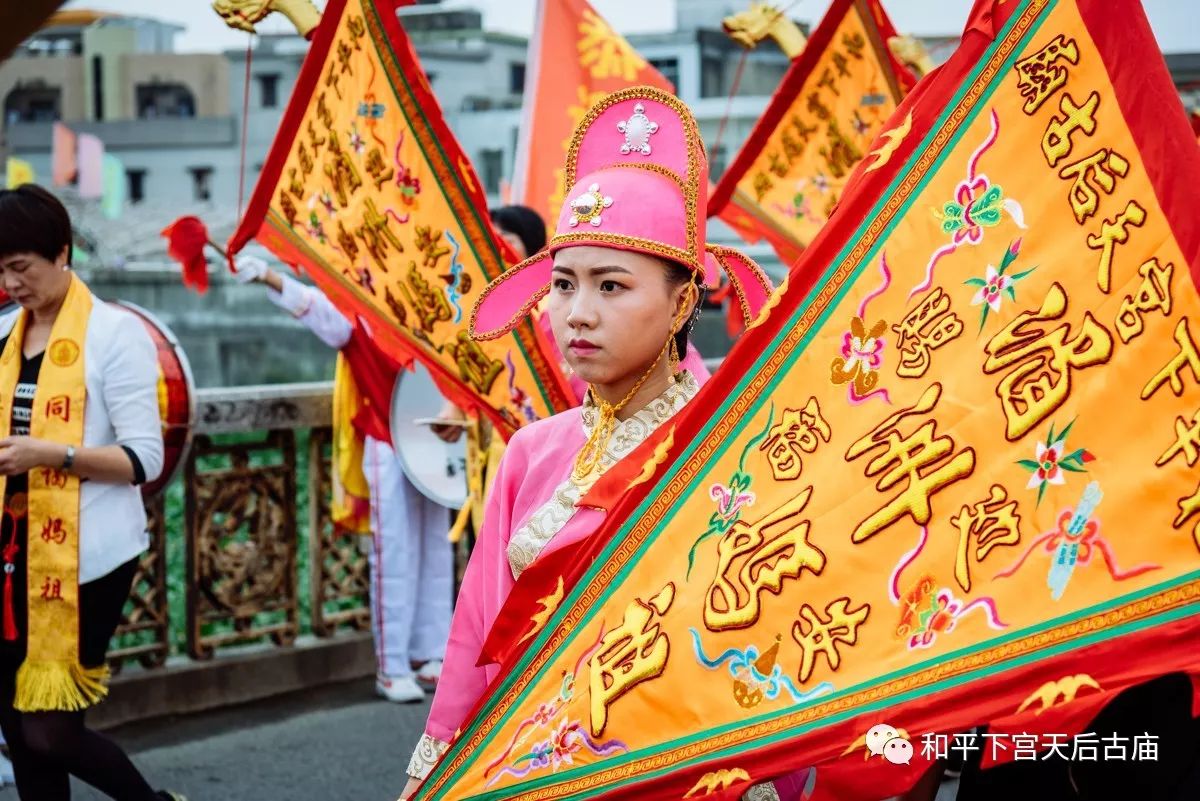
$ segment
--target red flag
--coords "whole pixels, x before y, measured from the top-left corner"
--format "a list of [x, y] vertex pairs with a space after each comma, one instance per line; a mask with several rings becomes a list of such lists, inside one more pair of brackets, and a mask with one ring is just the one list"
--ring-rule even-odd
[[161, 235], [168, 239], [168, 255], [181, 264], [183, 284], [200, 294], [204, 294], [208, 287], [207, 263], [203, 251], [209, 239], [207, 228], [201, 219], [194, 216], [183, 216], [162, 230]]
[[573, 131], [588, 109], [605, 94], [630, 86], [649, 85], [674, 92], [672, 85], [653, 67], [584, 0], [539, 0], [534, 34], [530, 41], [529, 69], [525, 86], [525, 104], [512, 193], [513, 200], [535, 209], [552, 229], [566, 190], [563, 168], [565, 153]]

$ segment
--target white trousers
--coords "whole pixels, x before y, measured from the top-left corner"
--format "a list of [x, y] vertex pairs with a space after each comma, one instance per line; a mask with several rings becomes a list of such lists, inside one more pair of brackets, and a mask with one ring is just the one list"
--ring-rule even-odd
[[369, 554], [371, 615], [379, 673], [394, 679], [412, 674], [410, 663], [444, 658], [452, 614], [453, 578], [453, 549], [446, 536], [451, 523], [449, 510], [422, 495], [407, 479], [390, 445], [367, 437], [363, 457], [364, 473], [369, 486], [372, 536]]

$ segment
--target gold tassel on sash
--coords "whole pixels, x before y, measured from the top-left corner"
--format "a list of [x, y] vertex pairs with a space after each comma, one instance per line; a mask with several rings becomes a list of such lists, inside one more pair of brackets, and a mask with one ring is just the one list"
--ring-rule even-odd
[[364, 402], [344, 356], [340, 352], [336, 360], [332, 416], [333, 428], [331, 465], [332, 479], [331, 517], [335, 527], [340, 531], [362, 534], [370, 534], [370, 497], [369, 486], [362, 468], [364, 441], [352, 422]]
[[[85, 668], [80, 661], [79, 555], [80, 479], [74, 474], [51, 468], [39, 468], [28, 472], [27, 537], [28, 612], [26, 657], [17, 674], [14, 707], [21, 712], [80, 710], [95, 704], [107, 695], [108, 666]], [[89, 289], [73, 274], [68, 292], [53, 326], [38, 377], [30, 424], [32, 437], [82, 447], [86, 396], [84, 346], [93, 300]], [[14, 393], [19, 379], [24, 337], [30, 313], [22, 309], [0, 358], [0, 438], [10, 435]], [[0, 498], [4, 495], [8, 479], [0, 475]]]

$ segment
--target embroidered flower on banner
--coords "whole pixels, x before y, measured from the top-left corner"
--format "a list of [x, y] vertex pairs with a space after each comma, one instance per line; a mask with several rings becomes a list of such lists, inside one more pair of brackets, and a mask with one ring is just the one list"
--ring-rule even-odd
[[1037, 505], [1042, 501], [1047, 485], [1065, 485], [1067, 472], [1087, 472], [1085, 465], [1095, 460], [1095, 456], [1083, 447], [1068, 452], [1066, 446], [1067, 437], [1074, 424], [1073, 420], [1062, 432], [1056, 435], [1052, 424], [1045, 442], [1038, 442], [1035, 447], [1035, 459], [1021, 459], [1018, 464], [1032, 474], [1026, 488], [1038, 490]]
[[990, 312], [999, 312], [1006, 294], [1014, 303], [1016, 299], [1015, 287], [1017, 283], [1036, 270], [1037, 266], [1011, 275], [1007, 273], [1019, 254], [1022, 241], [1019, 237], [1012, 242], [1005, 252], [998, 267], [988, 264], [983, 278], [975, 277], [967, 279], [964, 284], [979, 288], [971, 300], [971, 305], [982, 305], [980, 324], [981, 331]]
[[943, 233], [952, 234], [955, 245], [965, 241], [971, 244], [978, 244], [983, 238], [983, 229], [1000, 224], [1004, 211], [1008, 211], [1019, 227], [1023, 227], [1023, 213], [1019, 204], [1014, 200], [1004, 198], [1002, 188], [998, 185], [991, 184], [987, 176], [981, 176], [961, 182], [956, 187], [955, 199], [944, 204], [940, 215]]
[[864, 396], [877, 386], [879, 380], [878, 371], [882, 365], [885, 342], [882, 335], [886, 329], [886, 321], [880, 320], [867, 331], [864, 321], [857, 316], [851, 319], [850, 330], [843, 334], [840, 357], [835, 358], [831, 365], [831, 379], [834, 384], [852, 384], [857, 396]]

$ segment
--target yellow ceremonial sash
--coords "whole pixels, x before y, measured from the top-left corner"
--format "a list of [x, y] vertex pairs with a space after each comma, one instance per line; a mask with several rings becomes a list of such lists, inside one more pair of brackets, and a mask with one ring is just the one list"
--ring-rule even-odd
[[[26, 657], [17, 675], [14, 707], [22, 712], [83, 709], [96, 703], [107, 695], [108, 666], [86, 668], [80, 663], [79, 574], [80, 482], [76, 475], [52, 468], [40, 467], [28, 472], [27, 537], [28, 616]], [[54, 323], [38, 377], [31, 418], [31, 437], [82, 447], [86, 393], [83, 345], [93, 303], [91, 292], [79, 278], [72, 274], [70, 288]], [[9, 436], [14, 393], [19, 379], [23, 341], [30, 312], [22, 310], [0, 357], [0, 438]], [[8, 479], [0, 475], [0, 498], [4, 495]]]
[[449, 541], [457, 544], [468, 522], [477, 534], [482, 531], [483, 517], [487, 499], [501, 458], [506, 447], [504, 440], [496, 434], [490, 423], [482, 415], [472, 418], [466, 428], [467, 438], [467, 474], [468, 496], [448, 535]]
[[369, 486], [362, 468], [364, 440], [352, 422], [364, 402], [344, 356], [340, 352], [336, 360], [332, 416], [333, 426], [331, 465], [332, 469], [331, 518], [338, 531], [360, 534], [370, 534]]

